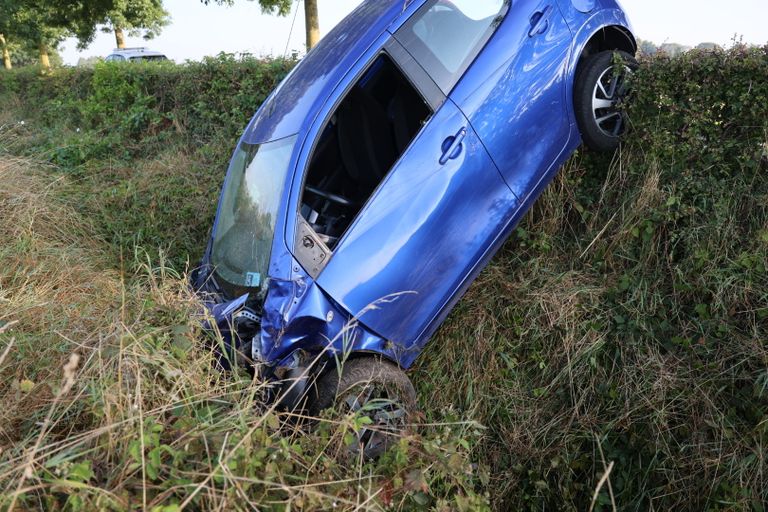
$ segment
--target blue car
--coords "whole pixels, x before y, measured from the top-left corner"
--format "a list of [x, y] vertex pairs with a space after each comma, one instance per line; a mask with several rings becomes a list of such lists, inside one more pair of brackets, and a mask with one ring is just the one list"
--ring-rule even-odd
[[584, 142], [596, 150], [614, 150], [626, 124], [621, 104], [637, 47], [625, 14], [616, 0], [367, 0], [335, 28], [295, 68], [257, 112], [241, 137], [230, 163], [209, 245], [193, 282], [225, 339], [224, 359], [244, 358], [265, 377], [283, 383], [277, 399], [289, 409], [301, 405], [314, 414], [335, 404], [368, 413], [375, 425], [359, 436], [360, 445], [367, 455], [381, 453], [391, 433], [403, 427], [416, 402], [414, 389], [405, 374], [461, 296], [520, 221], [566, 159]]

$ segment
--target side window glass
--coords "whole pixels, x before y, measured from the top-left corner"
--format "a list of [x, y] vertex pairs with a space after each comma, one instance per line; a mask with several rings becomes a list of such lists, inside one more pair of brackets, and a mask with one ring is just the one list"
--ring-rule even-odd
[[431, 0], [399, 29], [395, 37], [427, 71], [444, 93], [448, 94], [496, 30], [509, 8], [509, 0]]

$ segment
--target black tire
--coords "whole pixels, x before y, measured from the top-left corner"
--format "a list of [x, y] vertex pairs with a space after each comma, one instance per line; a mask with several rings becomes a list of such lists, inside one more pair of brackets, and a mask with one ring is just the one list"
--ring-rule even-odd
[[[574, 86], [574, 107], [575, 115], [584, 143], [591, 149], [603, 152], [612, 152], [617, 148], [628, 123], [623, 108], [623, 103], [628, 94], [627, 79], [638, 67], [636, 59], [631, 55], [622, 51], [604, 51], [586, 57], [579, 67]], [[623, 66], [617, 66], [616, 57], [623, 62]]]
[[339, 413], [346, 414], [356, 411], [366, 415], [374, 421], [370, 428], [360, 432], [357, 445], [349, 448], [353, 455], [363, 454], [366, 459], [373, 459], [383, 454], [387, 449], [407, 428], [417, 408], [416, 393], [410, 380], [398, 366], [386, 360], [375, 357], [362, 357], [343, 362], [341, 369], [333, 368], [320, 376], [310, 394], [312, 399], [309, 406], [310, 415], [317, 416], [321, 411], [336, 406]]

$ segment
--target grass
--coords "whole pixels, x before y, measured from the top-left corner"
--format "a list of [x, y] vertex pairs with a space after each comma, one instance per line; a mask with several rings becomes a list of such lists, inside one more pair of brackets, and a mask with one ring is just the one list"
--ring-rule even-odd
[[[0, 118], [0, 232], [5, 242], [0, 257], [0, 508], [139, 509], [187, 509], [419, 510], [764, 510], [768, 500], [768, 185], [768, 96], [766, 51], [737, 49], [652, 60], [639, 75], [632, 136], [615, 156], [578, 152], [544, 193], [522, 225], [466, 295], [411, 371], [424, 411], [421, 427], [381, 461], [365, 464], [342, 457], [345, 436], [360, 426], [356, 417], [327, 418], [309, 432], [263, 403], [264, 384], [241, 374], [223, 375], [214, 371], [197, 327], [200, 308], [183, 283], [186, 263], [197, 261], [211, 222], [222, 172], [232, 141], [215, 139], [193, 148], [170, 133], [134, 146], [147, 149], [141, 154], [63, 158], [73, 146], [90, 155], [91, 135], [47, 124], [10, 97]], [[26, 125], [15, 122], [26, 112]]]

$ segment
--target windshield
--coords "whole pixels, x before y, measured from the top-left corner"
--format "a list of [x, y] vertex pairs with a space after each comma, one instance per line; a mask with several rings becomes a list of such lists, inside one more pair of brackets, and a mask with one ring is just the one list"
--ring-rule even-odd
[[222, 198], [214, 236], [211, 259], [218, 284], [231, 299], [249, 292], [253, 298], [261, 298], [265, 291], [277, 215], [285, 183], [288, 166], [296, 139], [295, 136], [260, 145], [241, 143], [230, 165], [229, 175]]

